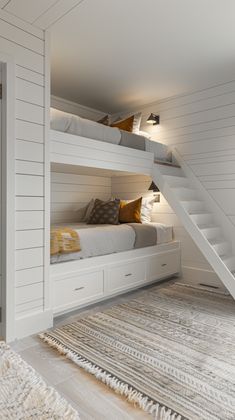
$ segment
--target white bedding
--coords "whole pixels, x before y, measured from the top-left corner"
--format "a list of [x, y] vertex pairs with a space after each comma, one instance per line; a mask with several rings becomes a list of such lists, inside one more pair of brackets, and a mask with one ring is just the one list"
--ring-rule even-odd
[[[51, 263], [55, 263], [81, 259], [121, 252], [134, 249], [135, 237], [135, 233], [132, 227], [124, 224], [120, 225], [107, 225], [103, 226], [97, 225], [88, 225], [84, 223], [78, 223], [73, 225], [69, 224], [69, 227], [77, 231], [80, 237], [81, 251], [73, 253], [56, 256], [51, 256]], [[151, 225], [155, 227], [157, 231], [157, 244], [166, 243], [172, 241], [173, 237], [172, 226], [168, 226], [163, 224], [151, 222]]]
[[65, 132], [76, 135], [114, 144], [119, 144], [121, 139], [121, 133], [118, 128], [114, 128], [71, 114], [67, 113], [51, 108], [50, 112], [51, 128], [55, 130]]
[[[51, 108], [50, 113], [51, 129], [76, 135], [117, 145], [121, 143], [123, 146], [122, 139], [122, 132], [117, 128], [110, 127], [72, 114], [67, 113]], [[125, 133], [125, 137], [129, 136], [128, 139], [128, 147], [145, 150], [154, 154], [155, 159], [165, 161], [171, 161], [172, 156], [167, 145], [154, 141], [153, 141], [133, 133]], [[126, 137], [125, 141], [127, 141]]]

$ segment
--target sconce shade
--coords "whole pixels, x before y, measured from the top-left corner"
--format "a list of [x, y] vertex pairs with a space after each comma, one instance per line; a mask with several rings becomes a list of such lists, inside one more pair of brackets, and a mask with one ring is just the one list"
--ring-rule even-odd
[[152, 181], [150, 186], [148, 190], [151, 191], [156, 192], [160, 192], [160, 191], [156, 184]]
[[147, 123], [155, 125], [158, 125], [160, 122], [160, 117], [161, 116], [157, 115], [154, 114], [152, 112], [147, 120]]

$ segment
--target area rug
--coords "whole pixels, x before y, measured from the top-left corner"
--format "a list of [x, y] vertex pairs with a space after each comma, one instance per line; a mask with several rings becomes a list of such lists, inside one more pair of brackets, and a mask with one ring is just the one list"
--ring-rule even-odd
[[27, 420], [31, 419], [46, 420], [79, 420], [79, 416], [75, 410], [52, 388], [47, 385], [31, 366], [30, 366], [17, 354], [8, 347], [4, 342], [0, 342], [0, 419], [7, 420]]
[[235, 420], [235, 302], [227, 296], [175, 284], [171, 284], [160, 288], [156, 286], [141, 292], [129, 300], [56, 329], [40, 334], [43, 340], [100, 380], [157, 419], [164, 420]]

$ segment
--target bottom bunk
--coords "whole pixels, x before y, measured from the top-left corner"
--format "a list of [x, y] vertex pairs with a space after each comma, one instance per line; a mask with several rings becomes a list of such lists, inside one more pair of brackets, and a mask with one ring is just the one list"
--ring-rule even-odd
[[180, 274], [180, 245], [179, 241], [170, 241], [172, 242], [117, 253], [55, 264], [51, 264], [50, 270], [50, 274], [53, 285], [53, 311], [55, 315], [58, 315], [92, 303], [97, 302], [139, 287], [176, 275]]
[[127, 172], [87, 167], [74, 165], [51, 164], [51, 216], [52, 234], [50, 275], [52, 288], [51, 292], [53, 299], [53, 313], [57, 315], [125, 292], [180, 273], [180, 242], [174, 240], [175, 233], [173, 227], [174, 222], [170, 209], [158, 190], [152, 188], [152, 179], [148, 176], [141, 174], [131, 174]]

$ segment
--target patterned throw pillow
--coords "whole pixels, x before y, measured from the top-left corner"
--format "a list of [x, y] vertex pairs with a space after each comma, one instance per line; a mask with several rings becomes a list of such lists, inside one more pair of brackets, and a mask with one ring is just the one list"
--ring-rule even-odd
[[90, 216], [87, 223], [90, 224], [113, 224], [115, 225], [119, 223], [119, 214], [120, 200], [117, 199], [105, 202], [98, 199], [96, 199]]
[[134, 201], [128, 202], [121, 200], [120, 205], [119, 217], [119, 221], [122, 223], [141, 223], [141, 209], [142, 197], [140, 197], [140, 198]]

